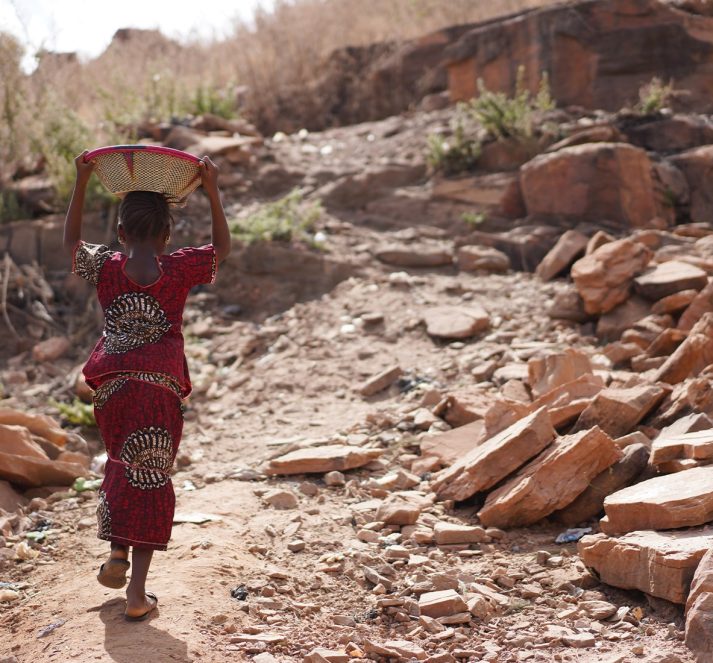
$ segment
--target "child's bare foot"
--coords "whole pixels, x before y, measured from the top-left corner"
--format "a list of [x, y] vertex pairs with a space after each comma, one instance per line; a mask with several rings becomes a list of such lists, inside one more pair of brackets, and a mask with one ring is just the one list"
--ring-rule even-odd
[[155, 594], [147, 592], [135, 597], [133, 593], [127, 592], [127, 606], [125, 612], [125, 618], [130, 621], [139, 621], [147, 618], [152, 611], [157, 607], [158, 600]]

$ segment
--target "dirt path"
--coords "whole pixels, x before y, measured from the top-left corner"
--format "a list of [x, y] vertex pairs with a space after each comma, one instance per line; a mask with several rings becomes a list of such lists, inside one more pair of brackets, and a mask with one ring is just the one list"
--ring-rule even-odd
[[[395, 466], [400, 455], [414, 449], [412, 436], [398, 427], [398, 412], [413, 407], [417, 395], [395, 389], [367, 401], [355, 394], [357, 382], [389, 364], [399, 363], [409, 376], [451, 386], [473, 383], [469, 367], [493, 347], [505, 343], [513, 355], [528, 352], [528, 342], [587, 343], [568, 328], [552, 324], [543, 313], [554, 286], [541, 286], [527, 275], [489, 276], [434, 274], [407, 287], [390, 285], [386, 274], [375, 273], [364, 279], [349, 280], [321, 299], [297, 306], [253, 332], [264, 342], [246, 359], [229, 364], [219, 358], [224, 349], [246, 341], [249, 328], [241, 324], [191, 341], [188, 351], [196, 386], [182, 445], [183, 465], [174, 476], [178, 513], [202, 512], [221, 518], [201, 525], [176, 524], [169, 553], [157, 553], [148, 586], [160, 596], [159, 610], [151, 620], [137, 625], [124, 622], [122, 592], [102, 588], [93, 578], [108, 546], [95, 538], [94, 493], [59, 501], [39, 515], [51, 521], [52, 533], [38, 560], [17, 563], [8, 579], [21, 589], [22, 599], [2, 609], [0, 655], [18, 663], [49, 661], [243, 661], [265, 651], [279, 659], [300, 661], [316, 646], [350, 650], [355, 661], [374, 643], [405, 640], [436, 661], [451, 661], [449, 650], [468, 661], [598, 661], [624, 663], [662, 660], [691, 661], [681, 641], [681, 610], [646, 600], [644, 595], [583, 583], [587, 576], [572, 547], [552, 543], [559, 528], [544, 526], [508, 532], [503, 538], [464, 552], [427, 546], [412, 549], [409, 559], [389, 557], [388, 548], [357, 540], [355, 525], [369, 521], [367, 506], [376, 494], [368, 481]], [[258, 470], [267, 457], [299, 438], [330, 438], [336, 435], [368, 438], [386, 451], [382, 470], [348, 472], [346, 486], [327, 487], [319, 477], [253, 480], [237, 470]], [[403, 617], [414, 583], [428, 581], [438, 586], [498, 576], [515, 579], [507, 609], [493, 619], [429, 632], [416, 618]], [[417, 323], [418, 313], [428, 304], [473, 301], [484, 301], [496, 322], [494, 331], [473, 343], [445, 345], [432, 341]], [[571, 613], [572, 606], [582, 599], [604, 600], [641, 611], [644, 619], [605, 630], [594, 648], [580, 650], [563, 646], [552, 629], [591, 623]], [[365, 565], [387, 574], [399, 590], [386, 600], [364, 577]], [[297, 495], [298, 509], [278, 510], [268, 506], [261, 496], [274, 487]], [[476, 505], [465, 504], [453, 513], [436, 503], [426, 517], [472, 523]], [[384, 323], [374, 332], [353, 324], [364, 311], [384, 312]], [[535, 564], [536, 552], [545, 549], [560, 560], [545, 569]], [[366, 418], [379, 412], [393, 422], [374, 427]], [[62, 625], [40, 639], [40, 630], [61, 621]], [[230, 591], [242, 586], [247, 599], [232, 598]], [[305, 549], [293, 552], [289, 546], [300, 540]]]

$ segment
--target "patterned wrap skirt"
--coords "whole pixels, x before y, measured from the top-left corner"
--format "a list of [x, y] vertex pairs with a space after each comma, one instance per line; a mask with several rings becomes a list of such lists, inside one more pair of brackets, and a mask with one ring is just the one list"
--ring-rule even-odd
[[123, 545], [165, 551], [171, 534], [175, 505], [175, 496], [170, 474], [182, 435], [183, 418], [180, 388], [170, 376], [154, 373], [125, 373], [111, 375], [96, 389], [94, 396], [95, 417], [105, 445], [108, 457], [105, 474], [98, 497], [97, 516], [99, 538]]

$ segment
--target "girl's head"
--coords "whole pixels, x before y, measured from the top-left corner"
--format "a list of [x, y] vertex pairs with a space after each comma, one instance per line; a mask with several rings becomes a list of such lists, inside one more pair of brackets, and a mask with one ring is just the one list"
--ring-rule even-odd
[[174, 221], [169, 209], [168, 201], [163, 194], [149, 191], [132, 191], [127, 193], [120, 204], [118, 232], [121, 242], [140, 243], [155, 241], [159, 245], [165, 245], [168, 241]]

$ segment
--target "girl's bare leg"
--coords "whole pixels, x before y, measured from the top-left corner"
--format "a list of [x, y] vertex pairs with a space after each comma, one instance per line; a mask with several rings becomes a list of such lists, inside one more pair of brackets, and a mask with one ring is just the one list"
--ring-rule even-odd
[[152, 599], [146, 596], [146, 589], [145, 584], [152, 558], [153, 553], [153, 549], [140, 548], [134, 547], [132, 554], [132, 562], [131, 579], [127, 588], [127, 603], [126, 614], [130, 616], [138, 616], [152, 609], [156, 602]]
[[127, 560], [129, 553], [129, 548], [130, 547], [114, 543], [111, 543], [110, 559], [118, 559]]

